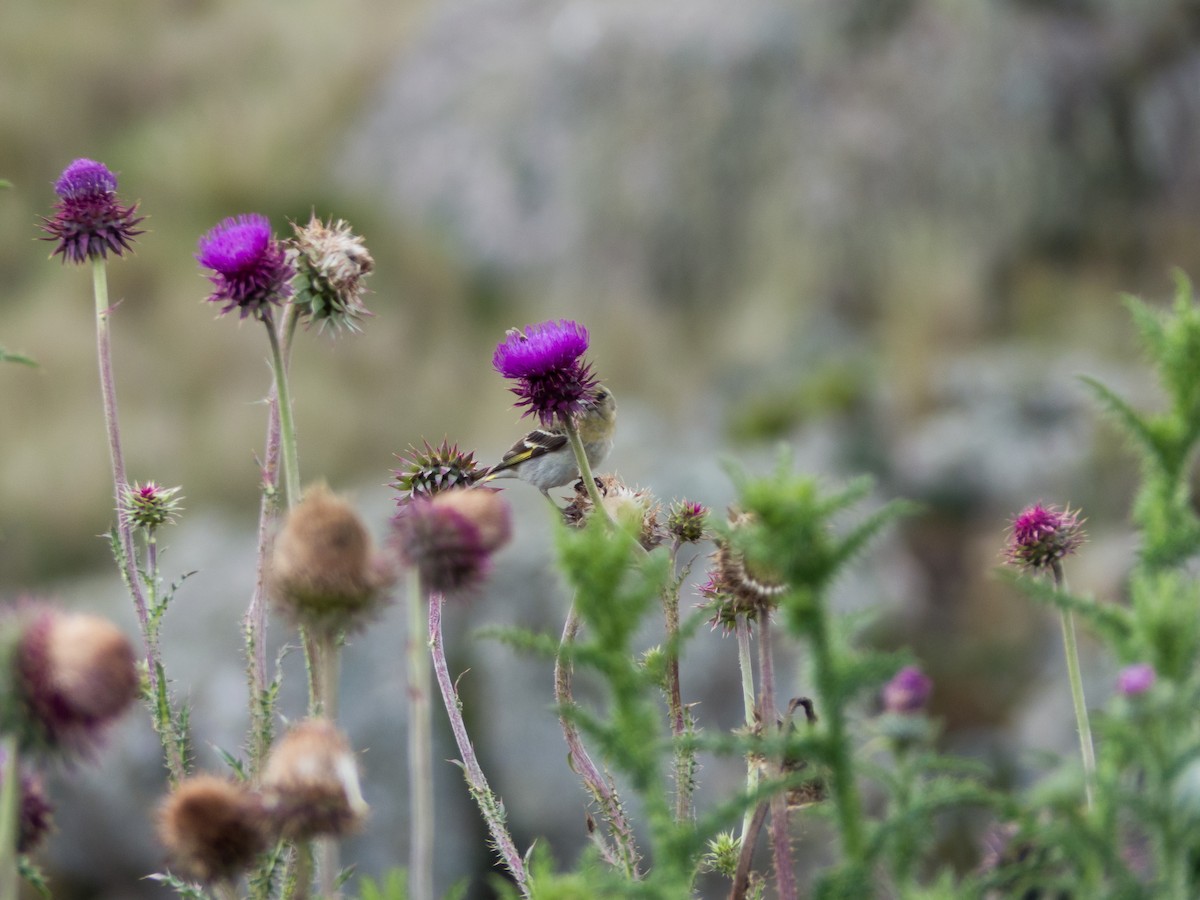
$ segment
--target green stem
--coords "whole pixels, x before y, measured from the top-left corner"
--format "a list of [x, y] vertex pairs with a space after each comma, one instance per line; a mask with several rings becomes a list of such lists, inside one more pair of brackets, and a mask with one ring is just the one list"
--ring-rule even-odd
[[272, 367], [275, 381], [280, 427], [280, 440], [286, 508], [291, 509], [299, 500], [300, 494], [297, 443], [285, 358], [273, 318], [264, 318], [272, 353]]
[[[680, 580], [673, 579], [662, 594], [667, 645], [667, 700], [672, 734], [676, 741], [674, 757], [674, 776], [676, 793], [675, 818], [678, 823], [688, 820], [693, 816], [692, 801], [695, 760], [694, 752], [681, 746], [679, 741], [687, 731], [687, 714], [682, 702], [679, 654], [679, 596]], [[679, 541], [674, 541], [671, 550], [671, 572], [676, 573]]]
[[564, 417], [564, 426], [571, 447], [574, 454], [582, 481], [595, 510], [603, 516], [604, 520], [612, 524], [613, 520], [607, 510], [603, 505], [586, 452], [574, 421], [568, 417]]
[[408, 731], [410, 806], [410, 843], [408, 881], [409, 900], [433, 900], [433, 846], [435, 822], [433, 796], [431, 685], [428, 661], [428, 633], [425, 620], [425, 599], [421, 591], [417, 567], [409, 568], [407, 598], [409, 616], [407, 637], [405, 646], [408, 671]]
[[[340, 636], [337, 631], [326, 630], [313, 635], [311, 642], [314, 653], [316, 697], [315, 708], [316, 714], [334, 723], [337, 719], [341, 648]], [[315, 839], [313, 850], [315, 858], [319, 888], [319, 896], [327, 900], [337, 897], [336, 882], [340, 867], [340, 846], [337, 838], [325, 836]]]
[[109, 297], [105, 259], [93, 258], [92, 268], [97, 340], [97, 354], [102, 400], [115, 494], [121, 575], [132, 597], [143, 641], [149, 690], [148, 703], [162, 743], [171, 782], [176, 784], [185, 776], [185, 763], [179, 748], [173, 712], [166, 683], [162, 675], [164, 669], [157, 637], [157, 626], [152, 624], [150, 607], [147, 601], [138, 564], [132, 525], [125, 514], [127, 481], [121, 442], [112, 360]]
[[[756, 696], [754, 683], [753, 660], [750, 644], [750, 627], [745, 615], [737, 615], [735, 624], [738, 650], [738, 658], [744, 710], [744, 720], [748, 734], [755, 726]], [[757, 788], [759, 780], [758, 768], [747, 757], [747, 792], [752, 793]], [[749, 807], [744, 814], [741, 834], [744, 847], [750, 836], [752, 822], [755, 816], [755, 807]]]
[[0, 787], [0, 898], [18, 898], [20, 885], [18, 848], [20, 796], [19, 759], [16, 739], [11, 735], [3, 739], [3, 781]]
[[[1072, 612], [1067, 609], [1060, 609], [1064, 651], [1068, 672], [1068, 677], [1076, 719], [1085, 779], [1085, 794], [1087, 809], [1092, 810], [1094, 803], [1094, 787], [1096, 764], [1093, 740], [1082, 682], [1075, 627]], [[1065, 593], [1067, 589], [1060, 563], [1056, 561], [1051, 565], [1056, 588]]]
[[841, 688], [841, 676], [836, 670], [832, 647], [829, 621], [823, 606], [817, 601], [811, 614], [810, 639], [816, 683], [821, 703], [820, 712], [826, 724], [832, 787], [845, 855], [851, 862], [859, 863], [863, 860], [865, 845], [861, 806], [846, 731]]
[[[785, 792], [777, 791], [770, 798], [770, 840], [776, 879], [776, 888], [779, 900], [796, 900], [798, 891], [792, 866], [787, 799]], [[770, 610], [764, 606], [759, 609], [759, 655], [761, 695], [760, 717], [763, 737], [778, 735], [778, 713], [775, 699], [772, 642]], [[782, 765], [779, 759], [768, 758], [768, 775], [773, 778], [782, 775]]]

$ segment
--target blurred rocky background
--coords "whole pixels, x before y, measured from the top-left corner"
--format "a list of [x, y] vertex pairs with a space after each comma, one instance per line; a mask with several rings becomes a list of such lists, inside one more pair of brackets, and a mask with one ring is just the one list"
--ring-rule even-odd
[[[149, 218], [135, 255], [110, 266], [120, 410], [130, 477], [183, 485], [185, 520], [166, 537], [165, 572], [190, 572], [164, 627], [171, 677], [193, 703], [199, 763], [218, 769], [216, 746], [237, 750], [246, 721], [238, 623], [251, 589], [267, 348], [259, 327], [216, 319], [193, 256], [196, 238], [224, 215], [261, 210], [283, 231], [312, 212], [351, 220], [375, 255], [373, 317], [360, 337], [300, 336], [293, 366], [303, 476], [352, 492], [384, 535], [394, 451], [445, 435], [491, 459], [522, 429], [489, 355], [506, 327], [553, 317], [579, 318], [593, 330], [592, 360], [620, 400], [621, 426], [611, 466], [665, 500], [685, 496], [722, 509], [732, 494], [722, 459], [761, 472], [786, 444], [800, 468], [835, 479], [871, 472], [880, 498], [913, 497], [926, 511], [892, 532], [838, 596], [846, 610], [878, 610], [865, 638], [879, 647], [909, 646], [936, 680], [934, 707], [948, 748], [987, 760], [1001, 783], [1021, 784], [1039, 771], [1038, 751], [1073, 747], [1054, 621], [994, 578], [1007, 517], [1037, 499], [1082, 506], [1092, 539], [1071, 571], [1073, 586], [1118, 603], [1133, 547], [1125, 515], [1136, 471], [1075, 377], [1089, 373], [1143, 403], [1158, 402], [1118, 296], [1169, 297], [1173, 267], [1200, 273], [1200, 3], [1193, 0], [657, 0], [460, 0], [449, 2], [194, 0], [19, 1], [6, 5], [0, 35], [0, 175], [14, 184], [0, 195], [0, 346], [37, 358], [40, 368], [0, 367], [0, 596], [45, 595], [135, 624], [103, 539], [113, 508], [96, 378], [89, 272], [50, 262], [33, 223], [51, 207], [53, 179], [78, 155], [105, 161]], [[550, 566], [549, 525], [540, 497], [514, 486], [519, 540], [501, 559], [491, 591], [447, 621], [477, 742], [522, 846], [541, 838], [568, 864], [584, 841], [582, 802], [551, 712], [550, 664], [470, 636], [479, 625], [512, 623], [558, 632], [567, 600]], [[167, 895], [142, 877], [162, 865], [148, 822], [163, 776], [145, 714], [137, 712], [94, 767], [57, 773], [61, 831], [43, 858], [59, 897], [135, 898]], [[347, 651], [343, 719], [362, 755], [373, 824], [345, 852], [361, 874], [377, 876], [405, 860], [403, 616], [397, 607]], [[470, 878], [474, 897], [488, 896], [484, 834], [454, 766], [443, 766], [438, 787], [442, 886]], [[733, 647], [705, 633], [684, 668], [684, 691], [708, 729], [737, 723]], [[1084, 648], [1090, 701], [1101, 706], [1111, 690], [1111, 662]], [[946, 822], [946, 856], [973, 865], [972, 822]], [[711, 795], [738, 782], [738, 766], [707, 759], [700, 780]], [[284, 712], [301, 714], [299, 654], [290, 655]], [[803, 659], [790, 655], [786, 693], [806, 692]]]

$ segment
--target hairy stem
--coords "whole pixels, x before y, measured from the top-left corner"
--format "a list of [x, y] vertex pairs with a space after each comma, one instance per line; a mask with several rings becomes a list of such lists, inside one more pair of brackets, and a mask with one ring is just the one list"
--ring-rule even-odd
[[116, 502], [121, 574], [132, 597], [143, 640], [149, 689], [148, 702], [162, 743], [171, 782], [176, 783], [185, 776], [185, 764], [178, 745], [174, 716], [169, 703], [159, 702], [167, 696], [166, 685], [160, 683], [164, 669], [155, 631], [151, 626], [149, 609], [139, 571], [132, 526], [126, 514], [125, 490], [128, 486], [122, 452], [112, 360], [110, 319], [111, 309], [108, 297], [107, 270], [104, 258], [94, 258], [92, 267], [97, 337], [97, 352], [100, 382]]
[[264, 318], [272, 353], [272, 361], [280, 429], [280, 441], [285, 501], [288, 510], [299, 501], [300, 493], [297, 442], [288, 379], [287, 366], [283, 348], [272, 317]]
[[[797, 900], [797, 888], [792, 867], [787, 800], [785, 792], [776, 792], [770, 799], [770, 811], [771, 817], [770, 834], [778, 897], [782, 900]], [[761, 687], [760, 719], [763, 736], [772, 735], [778, 730], [778, 715], [775, 696], [770, 610], [763, 606], [759, 615], [759, 656]], [[770, 775], [774, 778], [781, 773], [779, 760], [769, 759], [768, 763]]]
[[[755, 725], [756, 701], [756, 692], [754, 683], [753, 658], [750, 643], [751, 634], [749, 622], [745, 615], [738, 614], [735, 620], [739, 667], [744, 713], [744, 720], [747, 733], [751, 733]], [[751, 830], [752, 822], [757, 814], [756, 808], [748, 808], [744, 814], [741, 835], [744, 853], [748, 842], [752, 843], [750, 853], [754, 852], [752, 845], [758, 834], [758, 828]], [[757, 766], [747, 757], [747, 792], [753, 792], [759, 783], [759, 771]]]
[[410, 844], [408, 878], [409, 900], [433, 900], [433, 847], [435, 818], [433, 799], [431, 688], [427, 658], [428, 635], [424, 620], [424, 598], [420, 588], [418, 570], [414, 567], [409, 569], [407, 597], [409, 616], [405, 648], [408, 672], [408, 730], [410, 805]]
[[[679, 657], [679, 581], [674, 580], [667, 587], [662, 596], [667, 644], [667, 700], [672, 735], [678, 743], [687, 730], [686, 715], [682, 700]], [[695, 755], [693, 751], [676, 746], [674, 762], [674, 776], [676, 792], [675, 818], [678, 823], [692, 818], [693, 775], [695, 767]], [[671, 571], [675, 573], [680, 543], [677, 539], [671, 547]]]
[[456, 686], [450, 677], [443, 644], [442, 627], [442, 610], [444, 599], [441, 594], [433, 593], [429, 595], [429, 634], [434, 670], [460, 755], [469, 790], [478, 805], [487, 825], [495, 848], [515, 881], [522, 896], [529, 899], [531, 893], [523, 861], [506, 826], [503, 805], [492, 791], [481, 768], [466, 730]]
[[247, 670], [250, 692], [250, 731], [249, 738], [251, 777], [256, 780], [268, 754], [272, 730], [271, 712], [266, 699], [267, 685], [266, 650], [267, 608], [266, 571], [273, 543], [273, 526], [278, 514], [278, 479], [280, 452], [280, 428], [275, 387], [273, 382], [267, 398], [268, 419], [263, 458], [261, 465], [261, 495], [257, 538], [255, 586], [243, 621]]
[[[599, 806], [616, 846], [616, 856], [626, 877], [633, 879], [639, 878], [638, 864], [639, 856], [635, 843], [632, 829], [626, 817], [615, 787], [609, 778], [603, 775], [595, 764], [582, 741], [578, 728], [566, 714], [560, 714], [560, 724], [568, 747], [570, 764], [573, 770], [580, 775], [588, 792]], [[572, 687], [573, 668], [565, 652], [577, 635], [580, 621], [573, 602], [568, 613], [555, 664], [555, 698], [561, 710], [575, 706]]]

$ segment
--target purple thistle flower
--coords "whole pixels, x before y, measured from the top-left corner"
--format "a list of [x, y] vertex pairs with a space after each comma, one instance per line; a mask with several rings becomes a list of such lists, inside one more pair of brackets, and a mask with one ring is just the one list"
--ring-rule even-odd
[[882, 689], [883, 706], [886, 712], [898, 714], [912, 714], [920, 712], [925, 708], [932, 690], [933, 681], [916, 666], [907, 666], [900, 670]]
[[589, 334], [584, 326], [571, 320], [563, 319], [527, 326], [524, 330], [510, 329], [493, 354], [493, 368], [504, 377], [518, 383], [511, 391], [520, 398], [516, 405], [528, 407], [523, 415], [537, 414], [543, 425], [552, 425], [556, 419], [565, 420], [578, 414], [598, 383], [589, 365], [580, 359], [589, 347]]
[[1127, 697], [1143, 694], [1152, 688], [1156, 681], [1156, 673], [1153, 667], [1147, 663], [1138, 663], [1124, 667], [1118, 675], [1117, 684], [1119, 692]]
[[1049, 567], [1064, 557], [1074, 552], [1083, 542], [1085, 537], [1077, 511], [1048, 506], [1038, 503], [1023, 510], [1012, 523], [1007, 554], [1010, 563], [1032, 570]]
[[110, 251], [118, 257], [131, 250], [132, 238], [144, 232], [136, 227], [145, 218], [136, 215], [137, 204], [122, 206], [116, 199], [117, 178], [104, 164], [83, 158], [74, 161], [65, 169], [55, 184], [57, 197], [52, 218], [43, 217], [41, 228], [49, 235], [42, 240], [56, 241], [57, 245], [52, 255], [61, 255], [64, 262], [83, 263], [90, 259], [105, 258]]
[[215, 288], [207, 300], [225, 304], [220, 311], [222, 315], [237, 308], [241, 318], [251, 315], [264, 321], [269, 317], [272, 304], [278, 304], [292, 294], [291, 280], [295, 273], [284, 246], [274, 238], [267, 218], [259, 214], [249, 214], [225, 219], [200, 238], [196, 259], [204, 267], [214, 271], [209, 277]]

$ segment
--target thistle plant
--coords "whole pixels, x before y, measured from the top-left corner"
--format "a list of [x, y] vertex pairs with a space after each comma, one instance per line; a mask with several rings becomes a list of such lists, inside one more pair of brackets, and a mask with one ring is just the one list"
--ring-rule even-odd
[[[432, 698], [436, 681], [466, 782], [506, 881], [499, 893], [527, 898], [698, 897], [718, 879], [730, 898], [1071, 896], [1186, 899], [1200, 894], [1200, 728], [1200, 584], [1194, 575], [1200, 540], [1192, 474], [1200, 436], [1200, 307], [1182, 276], [1170, 312], [1130, 299], [1129, 307], [1164, 391], [1162, 409], [1143, 413], [1095, 380], [1085, 380], [1140, 457], [1141, 483], [1131, 516], [1141, 543], [1130, 565], [1126, 604], [1101, 604], [1070, 589], [1064, 571], [1084, 540], [1079, 512], [1037, 502], [1013, 518], [1004, 547], [1009, 582], [1058, 611], [1081, 752], [1056, 761], [1025, 791], [1000, 791], [988, 767], [942, 754], [937, 713], [943, 677], [907, 651], [872, 651], [860, 618], [837, 616], [832, 592], [883, 530], [917, 509], [881, 498], [866, 479], [837, 486], [796, 470], [786, 454], [766, 473], [731, 469], [735, 501], [724, 514], [693, 498], [660, 505], [653, 491], [596, 469], [614, 442], [615, 400], [590, 363], [591, 335], [582, 323], [564, 317], [508, 331], [490, 359], [536, 427], [490, 470], [450, 440], [409, 443], [391, 477], [398, 504], [383, 548], [349, 500], [316, 480], [303, 489], [289, 357], [300, 323], [341, 338], [366, 323], [365, 282], [376, 263], [344, 220], [315, 217], [282, 240], [260, 213], [226, 218], [199, 239], [196, 254], [219, 312], [266, 326], [272, 366], [261, 474], [256, 584], [243, 621], [249, 693], [245, 757], [222, 749], [223, 772], [196, 772], [187, 708], [172, 697], [159, 642], [176, 588], [162, 579], [158, 540], [181, 513], [181, 488], [126, 479], [116, 407], [105, 265], [130, 254], [142, 232], [138, 207], [117, 200], [117, 177], [99, 162], [76, 160], [56, 183], [57, 202], [41, 227], [62, 262], [92, 265], [101, 389], [114, 485], [113, 550], [138, 615], [141, 650], [104, 619], [32, 602], [17, 602], [0, 619], [0, 892], [14, 897], [19, 876], [39, 877], [26, 856], [45, 840], [53, 807], [37, 774], [46, 764], [93, 756], [109, 727], [140, 692], [162, 739], [169, 783], [155, 820], [168, 871], [152, 876], [184, 897], [267, 900], [339, 896], [346, 888], [338, 841], [370, 824], [354, 737], [338, 723], [340, 659], [361, 629], [375, 626], [397, 575], [405, 576], [409, 835], [407, 871], [359, 884], [363, 898], [433, 900], [438, 799], [434, 793]], [[485, 603], [501, 551], [521, 527], [496, 479], [513, 473], [546, 494], [577, 481], [572, 495], [554, 501], [553, 542], [543, 553], [563, 585], [562, 619], [544, 630], [494, 629], [511, 647], [544, 654], [569, 766], [585, 790], [574, 802], [589, 850], [560, 868], [543, 843], [524, 853], [513, 836], [505, 804], [483, 770], [446, 649], [445, 610]], [[741, 714], [731, 728], [716, 724], [683, 667], [705, 622], [731, 639], [726, 681], [741, 693]], [[301, 636], [310, 681], [306, 708], [281, 709], [281, 669], [265, 659], [270, 612]], [[978, 864], [952, 866], [936, 845], [945, 817], [969, 809], [992, 821]], [[1084, 692], [1077, 623], [1112, 676]], [[734, 790], [718, 796], [700, 762], [713, 758], [737, 772]], [[824, 863], [815, 873], [799, 869], [797, 844], [812, 841]], [[585, 702], [575, 695], [576, 677], [592, 682]], [[391, 756], [376, 748], [371, 765], [389, 765]]]

